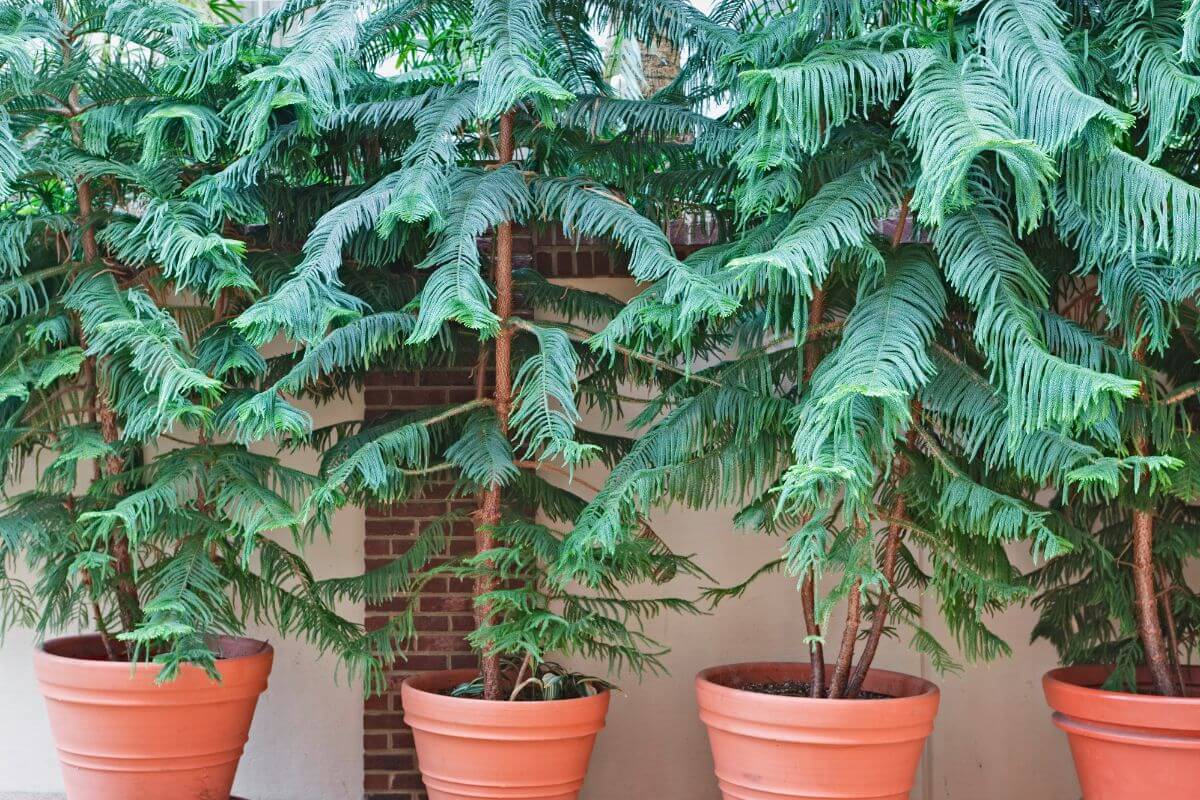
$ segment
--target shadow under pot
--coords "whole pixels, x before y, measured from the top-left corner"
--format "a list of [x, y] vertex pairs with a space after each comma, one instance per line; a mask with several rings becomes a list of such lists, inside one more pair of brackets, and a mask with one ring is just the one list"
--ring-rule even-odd
[[1108, 666], [1077, 666], [1051, 670], [1042, 681], [1054, 724], [1067, 734], [1084, 800], [1195, 800], [1200, 794], [1200, 667], [1184, 668], [1184, 677], [1190, 697], [1165, 697], [1154, 694], [1148, 671], [1138, 671], [1139, 694], [1102, 690], [1113, 669]]
[[584, 781], [596, 736], [604, 726], [611, 694], [607, 690], [590, 697], [544, 701], [493, 701], [449, 696], [450, 690], [479, 676], [476, 670], [453, 670], [419, 674], [404, 681], [401, 689], [404, 719], [413, 732], [418, 764], [430, 800], [576, 800]]
[[216, 662], [222, 680], [215, 681], [201, 668], [185, 664], [176, 680], [157, 684], [161, 665], [108, 661], [99, 635], [65, 637], [46, 641], [35, 651], [34, 666], [40, 690], [45, 699], [51, 727], [63, 772], [67, 800], [228, 800], [259, 697], [266, 689], [274, 650], [265, 642], [225, 636], [216, 640], [215, 649], [224, 656]]
[[712, 668], [699, 673], [695, 683], [701, 719], [707, 727], [717, 779], [725, 800], [908, 800], [927, 737], [931, 734], [939, 703], [939, 688], [925, 680], [892, 671], [870, 670], [862, 686], [868, 699], [821, 699], [799, 696], [781, 696], [743, 688], [786, 683], [808, 683], [812, 674], [810, 664], [778, 662], [736, 664]]

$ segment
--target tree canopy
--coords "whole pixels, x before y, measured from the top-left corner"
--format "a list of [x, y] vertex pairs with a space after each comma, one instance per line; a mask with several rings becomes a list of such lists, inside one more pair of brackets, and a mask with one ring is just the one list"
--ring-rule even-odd
[[[685, 29], [688, 56], [671, 102], [677, 115], [707, 113], [679, 182], [697, 187], [694, 203], [725, 222], [729, 240], [666, 270], [592, 342], [602, 353], [633, 346], [688, 368], [641, 420], [651, 425], [583, 514], [567, 553], [566, 568], [586, 577], [593, 553], [635, 536], [637, 515], [662, 496], [694, 506], [739, 503], [744, 527], [787, 536], [780, 558], [757, 573], [785, 570], [800, 582], [814, 669], [813, 692], [852, 696], [893, 621], [915, 629], [911, 645], [947, 668], [951, 653], [930, 636], [906, 588], [933, 594], [965, 657], [992, 658], [1008, 649], [986, 626], [986, 614], [1041, 591], [1039, 635], [1051, 637], [1067, 660], [1114, 660], [1123, 665], [1113, 682], [1130, 682], [1132, 664], [1148, 661], [1163, 693], [1172, 694], [1168, 671], [1194, 644], [1193, 595], [1183, 582], [1181, 564], [1197, 551], [1190, 484], [1192, 410], [1181, 405], [1195, 376], [1194, 318], [1200, 214], [1195, 202], [1195, 11], [1172, 2], [1055, 2], [1051, 0], [966, 0], [962, 2], [729, 2]], [[823, 685], [823, 629], [842, 600], [847, 618], [833, 673]], [[1030, 583], [1010, 565], [1007, 547], [1025, 541], [1045, 566]], [[833, 573], [833, 589], [819, 598], [813, 585]], [[714, 600], [743, 592], [742, 585], [712, 592]], [[851, 664], [861, 633], [864, 656]]]

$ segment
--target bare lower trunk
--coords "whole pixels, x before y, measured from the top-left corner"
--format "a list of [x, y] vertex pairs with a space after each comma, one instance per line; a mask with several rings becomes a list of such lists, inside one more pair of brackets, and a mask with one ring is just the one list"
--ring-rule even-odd
[[[1154, 516], [1150, 511], [1134, 509], [1131, 518], [1133, 559], [1134, 607], [1138, 635], [1143, 647], [1145, 660], [1150, 672], [1157, 692], [1164, 697], [1183, 695], [1183, 684], [1177, 682], [1177, 673], [1172, 670], [1171, 658], [1163, 633], [1159, 615], [1159, 605], [1155, 579], [1156, 569], [1153, 550], [1154, 534]], [[1151, 455], [1151, 448], [1146, 435], [1137, 435], [1134, 440], [1134, 449], [1141, 456]], [[1140, 344], [1134, 349], [1133, 356], [1138, 363], [1144, 362], [1144, 345]], [[1140, 397], [1146, 401], [1146, 392], [1143, 386]]]
[[[512, 382], [511, 353], [513, 330], [509, 322], [513, 309], [513, 294], [512, 223], [507, 221], [497, 227], [495, 238], [495, 272], [496, 292], [495, 311], [501, 322], [494, 349], [496, 413], [501, 430], [507, 433], [512, 403]], [[477, 552], [491, 550], [494, 545], [493, 530], [501, 518], [502, 501], [500, 487], [494, 484], [485, 493], [478, 517]], [[486, 645], [481, 660], [481, 671], [484, 687], [484, 698], [488, 700], [504, 700], [505, 695], [501, 680], [499, 655], [488, 652]], [[511, 162], [513, 157], [513, 112], [501, 116], [498, 162], [504, 164]], [[491, 576], [483, 575], [476, 578], [474, 590], [476, 599], [494, 590], [495, 582]], [[488, 604], [476, 603], [476, 627], [487, 624], [491, 616]]]
[[810, 571], [803, 583], [801, 591], [801, 598], [807, 637], [811, 640], [809, 645], [811, 670], [812, 674], [810, 682], [810, 696], [816, 698], [823, 697], [825, 690], [825, 670], [823, 645], [815, 638], [821, 636], [821, 629], [816, 620], [815, 603], [814, 574]]
[[861, 580], [855, 580], [847, 601], [846, 623], [833, 676], [829, 684], [828, 696], [833, 699], [842, 698], [844, 695], [860, 626], [861, 608]]
[[[801, 592], [801, 599], [807, 637], [810, 641], [809, 647], [811, 671], [810, 688], [810, 696], [814, 698], [824, 697], [825, 691], [825, 663], [823, 646], [820, 640], [821, 628], [816, 619], [815, 606], [815, 574], [811, 569], [803, 582]], [[808, 326], [810, 330], [822, 323], [825, 309], [825, 292], [823, 287], [816, 289], [808, 310]], [[804, 381], [808, 382], [819, 361], [820, 352], [814, 336], [809, 333], [804, 352]]]
[[[899, 524], [892, 524], [889, 529], [885, 546], [884, 560], [882, 570], [884, 581], [872, 620], [872, 626], [869, 632], [859, 661], [849, 681], [846, 691], [846, 697], [852, 698], [858, 695], [872, 664], [885, 629], [891, 598], [891, 591], [895, 576], [897, 556], [903, 530]], [[897, 502], [894, 509], [894, 516], [901, 519], [907, 511], [905, 500], [901, 497]]]
[[1159, 618], [1153, 552], [1154, 519], [1150, 512], [1135, 510], [1132, 516], [1133, 540], [1133, 572], [1135, 595], [1135, 610], [1138, 634], [1143, 646], [1147, 663], [1157, 692], [1164, 696], [1178, 696], [1183, 693], [1171, 668], [1171, 661]]
[[[901, 454], [896, 457], [893, 486], [896, 493], [896, 498], [891, 511], [892, 522], [889, 527], [885, 544], [883, 564], [881, 570], [884, 581], [864, 648], [847, 688], [846, 696], [852, 698], [857, 696], [870, 669], [886, 626], [895, 578], [898, 554], [904, 531], [903, 523], [907, 516], [907, 502], [902, 490], [902, 482], [911, 467], [907, 455]], [[906, 438], [910, 449], [916, 445], [916, 431], [910, 428]], [[919, 417], [921, 410], [920, 402], [914, 400], [911, 404], [914, 421]], [[902, 214], [902, 222], [908, 215]]]

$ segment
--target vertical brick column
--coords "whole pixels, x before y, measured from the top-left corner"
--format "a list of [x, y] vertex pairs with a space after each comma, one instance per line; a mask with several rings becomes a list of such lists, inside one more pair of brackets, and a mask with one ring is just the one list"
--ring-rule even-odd
[[[385, 695], [366, 701], [364, 708], [364, 800], [426, 800], [415, 761], [411, 732], [404, 726], [399, 691], [399, 680], [413, 672], [474, 667], [478, 662], [463, 638], [473, 627], [471, 586], [468, 581], [439, 578], [432, 582], [418, 601], [418, 641], [408, 650], [408, 659], [393, 666], [389, 674], [391, 688]], [[603, 242], [572, 242], [558, 228], [517, 231], [514, 238], [514, 267], [534, 267], [547, 278], [581, 278], [626, 276], [625, 259]], [[368, 420], [416, 407], [471, 400], [474, 396], [473, 365], [411, 373], [371, 375], [364, 395]], [[366, 568], [380, 566], [404, 552], [424, 524], [455, 509], [470, 513], [475, 503], [470, 499], [450, 499], [451, 482], [431, 488], [424, 497], [389, 508], [367, 508], [365, 548]], [[672, 224], [670, 234], [681, 256], [711, 241], [711, 233], [705, 225], [686, 221]], [[475, 532], [469, 519], [456, 524], [449, 547], [450, 554], [473, 552]], [[377, 627], [405, 607], [405, 601], [398, 599], [366, 608], [366, 625]], [[479, 243], [486, 256], [491, 244], [485, 240]]]
[[[471, 581], [440, 577], [433, 579], [417, 602], [415, 620], [418, 636], [405, 661], [398, 662], [389, 673], [390, 690], [384, 695], [368, 699], [364, 705], [364, 789], [367, 800], [417, 800], [425, 796], [415, 762], [411, 732], [404, 726], [398, 686], [402, 679], [413, 672], [475, 667], [478, 661], [463, 638], [473, 627]], [[450, 499], [452, 481], [432, 485], [421, 498], [391, 507], [373, 507], [366, 509], [365, 568], [381, 567], [406, 551], [415, 535], [430, 521], [456, 510], [468, 515], [474, 507], [473, 499]], [[476, 395], [471, 366], [411, 373], [381, 373], [369, 376], [365, 390], [366, 418], [370, 419], [413, 408], [470, 400]], [[474, 527], [468, 518], [454, 524], [447, 555], [474, 552]], [[404, 610], [408, 601], [400, 598], [366, 608], [366, 625], [374, 630], [382, 626], [390, 614]]]

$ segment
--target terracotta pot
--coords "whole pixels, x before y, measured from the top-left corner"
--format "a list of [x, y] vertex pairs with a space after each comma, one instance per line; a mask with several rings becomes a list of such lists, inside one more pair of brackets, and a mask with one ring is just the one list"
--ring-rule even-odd
[[596, 735], [604, 726], [610, 697], [607, 691], [591, 697], [570, 700], [505, 702], [451, 697], [441, 693], [478, 676], [471, 669], [425, 673], [408, 679], [401, 685], [404, 720], [413, 730], [418, 762], [430, 800], [477, 800], [488, 798], [555, 800], [575, 800], [582, 786]]
[[895, 672], [871, 670], [864, 683], [864, 690], [889, 695], [890, 699], [833, 700], [775, 696], [741, 690], [740, 686], [757, 682], [808, 681], [812, 671], [809, 664], [768, 662], [730, 665], [705, 670], [697, 676], [696, 687], [701, 719], [707, 725], [717, 779], [725, 800], [907, 800], [927, 737], [931, 733], [939, 702], [939, 689], [928, 681]]
[[[1100, 690], [1112, 669], [1104, 666], [1080, 666], [1052, 670], [1042, 680], [1048, 704], [1054, 709], [1053, 722], [1067, 734], [1085, 800], [1193, 800], [1198, 796], [1197, 777], [1200, 773], [1200, 696], [1176, 698]], [[1185, 670], [1185, 678], [1191, 694], [1200, 694], [1200, 667]], [[1139, 684], [1149, 690], [1152, 685], [1148, 673], [1139, 673]]]
[[185, 667], [176, 681], [156, 685], [159, 665], [107, 662], [99, 636], [73, 636], [47, 641], [35, 652], [35, 670], [48, 712], [62, 767], [68, 800], [228, 800], [259, 695], [265, 690], [274, 654], [270, 645], [249, 639], [221, 638], [219, 648], [227, 657], [217, 663], [223, 681], [213, 682], [200, 667]]

